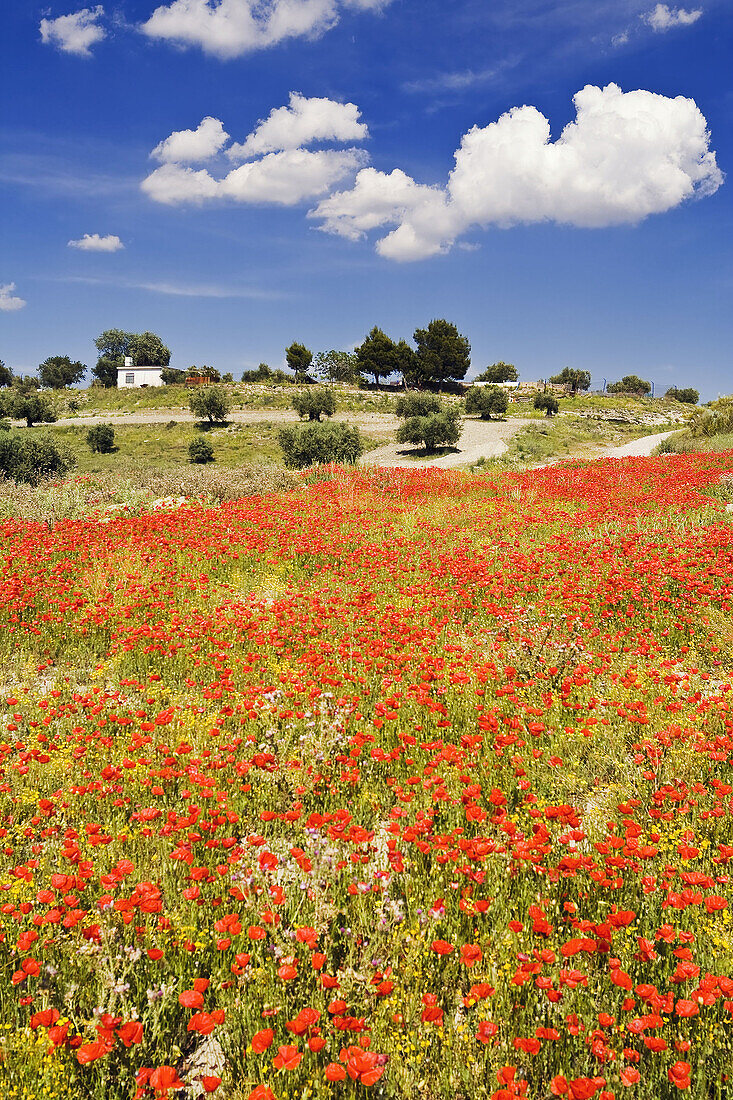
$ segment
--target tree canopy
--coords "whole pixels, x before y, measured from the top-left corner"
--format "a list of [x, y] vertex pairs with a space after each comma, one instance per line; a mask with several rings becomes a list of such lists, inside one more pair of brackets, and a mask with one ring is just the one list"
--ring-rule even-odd
[[607, 386], [607, 391], [611, 393], [623, 393], [646, 394], [651, 392], [652, 386], [650, 382], [640, 378], [635, 375], [631, 374], [625, 376], [620, 380]]
[[73, 385], [81, 380], [86, 372], [86, 366], [79, 361], [72, 361], [69, 356], [52, 356], [43, 361], [39, 366], [38, 371], [40, 382], [45, 388], [62, 389]]
[[294, 342], [285, 350], [286, 360], [288, 365], [298, 378], [302, 378], [307, 375], [313, 359], [313, 352], [302, 343]]
[[12, 370], [6, 366], [2, 360], [0, 360], [0, 388], [8, 387], [12, 385], [13, 381], [13, 375]]
[[517, 368], [512, 364], [499, 361], [489, 366], [474, 380], [480, 382], [486, 382], [496, 384], [506, 382], [516, 382], [518, 378]]
[[[361, 345], [355, 349], [355, 355], [359, 371], [364, 375], [373, 377], [375, 385], [379, 386], [380, 380], [402, 369], [401, 363], [404, 352], [399, 346], [377, 326], [374, 326]], [[409, 347], [403, 342], [405, 349]]]
[[433, 319], [425, 329], [416, 329], [413, 336], [416, 346], [414, 362], [411, 366], [415, 383], [419, 386], [434, 386], [444, 382], [464, 379], [470, 365], [471, 346], [467, 338], [459, 333], [455, 325], [444, 319]]
[[505, 390], [495, 384], [490, 386], [472, 388], [467, 394], [465, 407], [468, 414], [477, 414], [483, 420], [489, 420], [496, 416], [501, 417], [506, 414], [509, 403], [509, 397]]
[[566, 367], [556, 375], [550, 377], [549, 381], [554, 384], [569, 386], [573, 393], [580, 391], [586, 391], [590, 388], [591, 378], [590, 372], [570, 367]]
[[673, 386], [666, 391], [665, 396], [676, 400], [683, 403], [697, 404], [699, 400], [699, 391], [693, 388], [680, 388]]
[[192, 412], [201, 420], [207, 420], [211, 425], [215, 422], [225, 422], [230, 411], [230, 407], [225, 392], [218, 388], [207, 388], [194, 389], [189, 398], [189, 405]]
[[313, 367], [315, 375], [322, 381], [331, 383], [336, 382], [348, 383], [359, 379], [359, 367], [356, 355], [350, 352], [333, 350], [317, 352], [313, 360]]

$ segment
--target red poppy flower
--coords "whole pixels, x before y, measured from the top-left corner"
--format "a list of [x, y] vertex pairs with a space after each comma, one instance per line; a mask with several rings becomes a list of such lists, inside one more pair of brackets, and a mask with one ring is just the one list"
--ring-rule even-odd
[[252, 1037], [251, 1044], [252, 1050], [256, 1053], [262, 1053], [270, 1047], [274, 1038], [274, 1031], [271, 1029], [265, 1029], [258, 1032]]
[[290, 1045], [287, 1045], [278, 1047], [278, 1053], [273, 1060], [273, 1066], [277, 1069], [293, 1070], [297, 1068], [303, 1056], [296, 1046]]

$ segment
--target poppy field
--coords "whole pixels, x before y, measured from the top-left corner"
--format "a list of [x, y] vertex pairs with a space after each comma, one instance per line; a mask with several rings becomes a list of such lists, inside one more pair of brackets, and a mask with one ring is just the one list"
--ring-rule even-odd
[[294, 490], [219, 505], [60, 522], [2, 521], [0, 745], [0, 1093], [4, 1100], [302, 1100], [331, 1098], [527, 1100], [733, 1100], [733, 566], [733, 454], [695, 454], [574, 464], [491, 479], [435, 470], [331, 470]]

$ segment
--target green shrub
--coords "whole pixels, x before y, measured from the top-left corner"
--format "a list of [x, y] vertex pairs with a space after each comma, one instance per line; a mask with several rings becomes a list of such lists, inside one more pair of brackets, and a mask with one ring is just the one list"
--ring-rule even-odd
[[559, 403], [553, 394], [548, 393], [546, 394], [537, 394], [534, 399], [534, 408], [538, 410], [543, 410], [548, 417], [557, 414], [559, 410]]
[[643, 395], [649, 394], [652, 390], [652, 386], [650, 382], [632, 374], [624, 376], [620, 381], [610, 384], [606, 387], [608, 393], [623, 393]]
[[300, 469], [314, 465], [331, 463], [354, 464], [363, 452], [364, 446], [357, 428], [341, 423], [319, 423], [297, 428], [287, 428], [280, 431], [278, 438], [283, 452], [285, 465], [291, 469]]
[[210, 423], [219, 422], [225, 422], [230, 412], [230, 406], [225, 392], [215, 386], [207, 386], [196, 389], [189, 397], [189, 404], [191, 411], [201, 420], [206, 420]]
[[36, 485], [45, 478], [56, 476], [61, 478], [75, 465], [75, 459], [68, 448], [48, 437], [12, 432], [0, 438], [0, 473], [11, 480]]
[[411, 393], [398, 398], [395, 404], [395, 412], [398, 417], [405, 419], [428, 416], [434, 413], [440, 413], [444, 411], [445, 407], [439, 396], [428, 393]]
[[456, 407], [424, 416], [411, 417], [404, 422], [397, 431], [396, 437], [397, 443], [410, 443], [418, 445], [423, 444], [427, 452], [433, 451], [443, 446], [451, 446], [458, 442], [462, 428], [460, 412]]
[[321, 413], [330, 418], [336, 410], [336, 404], [333, 391], [323, 386], [315, 386], [296, 392], [292, 397], [291, 402], [292, 406], [298, 413], [301, 418], [306, 418], [311, 421], [320, 421]]
[[192, 464], [204, 464], [214, 461], [214, 451], [213, 446], [209, 440], [204, 438], [197, 438], [190, 443], [188, 448], [189, 460]]
[[3, 399], [3, 413], [17, 419], [25, 419], [29, 428], [39, 422], [50, 423], [57, 419], [55, 409], [51, 401], [45, 395], [30, 391], [19, 390], [12, 392]]
[[186, 384], [186, 374], [185, 370], [167, 367], [166, 367], [161, 370], [161, 380], [164, 385]]
[[474, 387], [467, 394], [465, 407], [468, 414], [478, 414], [481, 419], [488, 420], [495, 416], [504, 416], [508, 410], [509, 400], [507, 393], [500, 386], [491, 385], [478, 388]]
[[87, 432], [86, 441], [92, 452], [105, 454], [112, 453], [115, 448], [115, 434], [114, 429], [111, 425], [105, 424], [101, 424], [92, 426]]
[[510, 382], [514, 382], [518, 381], [518, 372], [514, 365], [500, 361], [489, 366], [480, 374], [476, 377], [475, 381], [493, 383]]
[[674, 386], [666, 391], [665, 396], [683, 403], [697, 404], [699, 400], [699, 392], [693, 388], [688, 388], [680, 389]]

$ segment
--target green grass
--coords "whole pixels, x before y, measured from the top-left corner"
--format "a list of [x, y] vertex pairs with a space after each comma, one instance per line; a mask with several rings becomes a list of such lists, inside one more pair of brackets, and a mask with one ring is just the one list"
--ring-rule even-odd
[[508, 443], [508, 451], [500, 458], [503, 464], [533, 464], [564, 456], [584, 457], [583, 452], [587, 452], [587, 457], [593, 457], [598, 447], [620, 445], [659, 431], [657, 426], [596, 420], [573, 416], [547, 418], [543, 416], [538, 422], [522, 428]]
[[723, 433], [709, 437], [705, 436], [692, 436], [684, 432], [680, 432], [666, 440], [659, 446], [657, 454], [670, 453], [683, 454], [721, 452], [733, 451], [733, 433]]
[[[92, 387], [84, 390], [68, 391], [55, 395], [60, 417], [75, 416], [86, 417], [92, 415], [135, 413], [168, 409], [188, 409], [191, 388], [183, 385], [137, 389], [107, 389]], [[292, 396], [299, 389], [293, 385], [235, 384], [222, 384], [228, 396], [232, 410], [291, 409]], [[336, 385], [335, 390], [338, 410], [344, 412], [392, 412], [396, 394]]]
[[[282, 454], [278, 442], [278, 434], [283, 424], [265, 421], [254, 424], [231, 423], [227, 426], [202, 427], [193, 423], [181, 423], [114, 426], [116, 450], [110, 454], [94, 454], [86, 444], [87, 426], [48, 425], [33, 430], [46, 432], [69, 446], [77, 459], [75, 474], [102, 474], [115, 471], [122, 475], [130, 468], [165, 469], [189, 464], [188, 447], [193, 440], [205, 435], [213, 444], [216, 464], [228, 468], [250, 463], [266, 463], [282, 465]], [[379, 446], [383, 440], [361, 434], [367, 449]]]
[[[697, 407], [664, 398], [649, 398], [620, 395], [612, 395], [604, 397], [596, 395], [579, 395], [575, 397], [558, 397], [560, 415], [576, 415], [592, 419], [596, 416], [624, 421], [641, 421], [646, 417], [664, 418], [673, 422], [686, 422], [694, 413]], [[535, 410], [531, 401], [511, 401], [507, 415], [535, 419], [543, 419], [545, 415], [541, 410]]]

